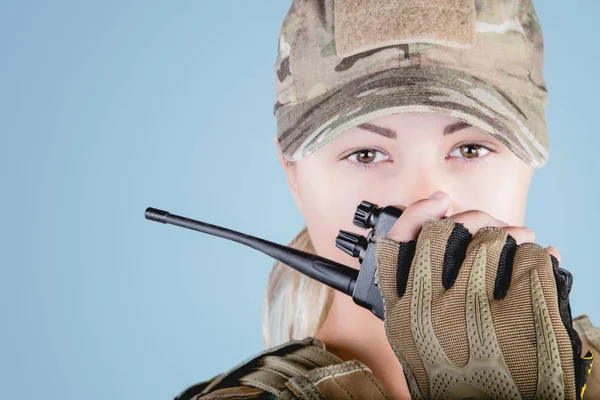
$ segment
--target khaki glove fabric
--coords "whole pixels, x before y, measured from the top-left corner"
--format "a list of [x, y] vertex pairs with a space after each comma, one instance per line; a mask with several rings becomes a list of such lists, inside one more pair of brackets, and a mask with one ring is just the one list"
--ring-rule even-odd
[[592, 360], [581, 360], [581, 340], [572, 326], [566, 279], [558, 272], [558, 261], [543, 248], [535, 243], [524, 243], [517, 246], [514, 238], [498, 227], [484, 227], [472, 236], [462, 224], [446, 219], [431, 219], [425, 223], [417, 239], [409, 242], [399, 242], [377, 235], [377, 278], [385, 309], [384, 322], [389, 342], [402, 365], [413, 399], [580, 399], [587, 370]]

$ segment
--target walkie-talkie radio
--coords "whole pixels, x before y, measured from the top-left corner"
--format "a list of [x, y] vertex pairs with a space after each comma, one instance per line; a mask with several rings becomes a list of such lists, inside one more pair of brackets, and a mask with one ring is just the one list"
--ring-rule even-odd
[[[249, 246], [282, 262], [309, 277], [351, 296], [356, 304], [370, 310], [380, 319], [385, 319], [382, 298], [377, 284], [376, 273], [376, 236], [386, 236], [402, 213], [401, 209], [391, 206], [382, 207], [363, 200], [357, 207], [353, 220], [354, 225], [369, 231], [366, 236], [352, 232], [341, 230], [336, 238], [336, 246], [348, 254], [359, 259], [361, 267], [357, 270], [329, 259], [219, 226], [171, 214], [165, 211], [149, 207], [145, 211], [145, 218], [154, 221], [174, 225], [228, 239]], [[560, 273], [567, 278], [569, 293], [572, 287], [573, 277], [567, 270], [559, 268]]]
[[366, 237], [352, 232], [341, 230], [336, 239], [336, 246], [348, 254], [359, 259], [361, 266], [358, 274], [354, 291], [351, 295], [355, 303], [370, 310], [378, 317], [383, 320], [384, 312], [381, 294], [377, 286], [376, 269], [376, 252], [375, 235], [386, 236], [398, 218], [402, 215], [402, 210], [392, 206], [381, 208], [374, 204], [363, 200], [356, 209], [353, 220], [354, 225], [366, 230], [371, 229]]

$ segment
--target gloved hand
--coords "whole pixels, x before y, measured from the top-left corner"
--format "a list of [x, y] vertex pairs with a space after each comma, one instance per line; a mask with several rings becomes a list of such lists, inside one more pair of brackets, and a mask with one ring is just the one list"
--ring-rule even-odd
[[[591, 359], [581, 359], [581, 340], [572, 325], [566, 280], [558, 271], [558, 260], [545, 249], [534, 243], [518, 244], [508, 232], [496, 226], [485, 226], [471, 234], [464, 224], [446, 218], [432, 217], [425, 221], [416, 240], [399, 241], [391, 239], [393, 227], [387, 237], [377, 236], [377, 278], [385, 309], [384, 322], [389, 342], [402, 365], [413, 399], [580, 399], [586, 376], [590, 369]], [[411, 219], [410, 206], [395, 224]]]

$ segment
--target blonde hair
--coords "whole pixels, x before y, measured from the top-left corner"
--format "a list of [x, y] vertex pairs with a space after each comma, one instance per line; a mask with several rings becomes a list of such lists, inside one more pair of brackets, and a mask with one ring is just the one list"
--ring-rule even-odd
[[[265, 303], [263, 311], [263, 336], [265, 347], [270, 348], [294, 339], [303, 339], [309, 336], [314, 336], [323, 322], [331, 305], [333, 297], [333, 289], [298, 272], [282, 262], [277, 261], [273, 266], [268, 279], [265, 295]], [[306, 225], [291, 242], [288, 246], [316, 255]]]

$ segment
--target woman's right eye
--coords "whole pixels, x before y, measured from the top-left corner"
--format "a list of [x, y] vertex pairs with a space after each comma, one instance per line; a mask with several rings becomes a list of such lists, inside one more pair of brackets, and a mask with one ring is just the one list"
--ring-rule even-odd
[[363, 148], [348, 155], [345, 159], [351, 160], [353, 165], [364, 168], [368, 168], [372, 166], [377, 162], [382, 161], [389, 159], [389, 156], [377, 149], [371, 148]]

